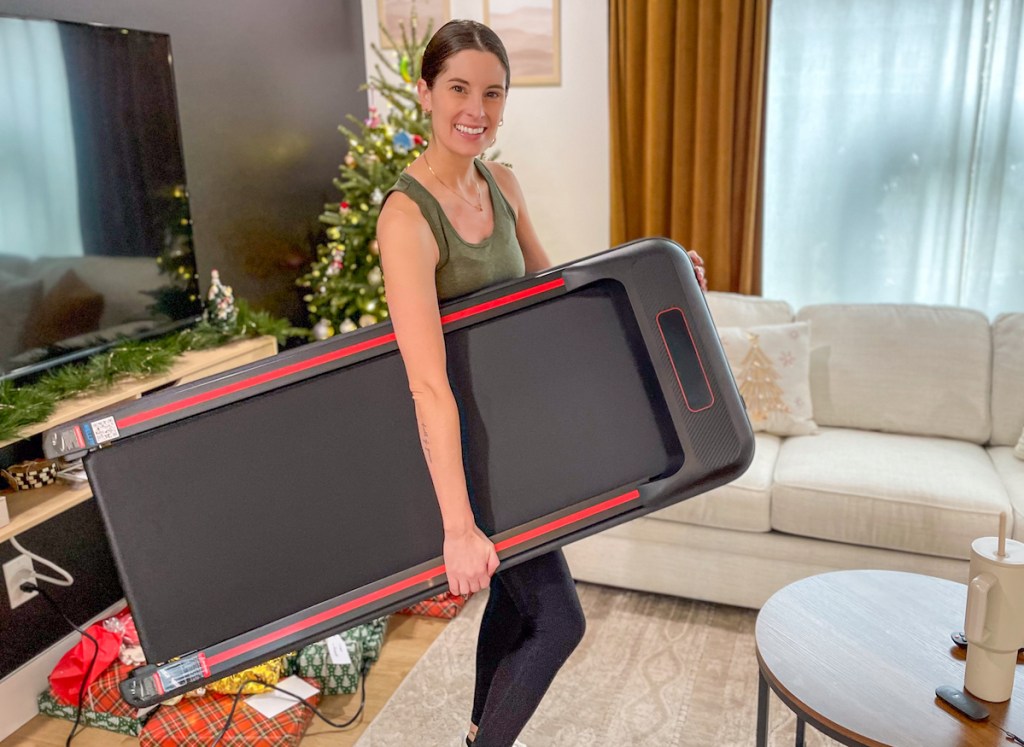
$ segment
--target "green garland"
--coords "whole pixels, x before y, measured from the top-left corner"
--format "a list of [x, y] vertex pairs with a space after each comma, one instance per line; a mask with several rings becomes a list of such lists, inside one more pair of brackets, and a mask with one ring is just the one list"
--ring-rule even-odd
[[47, 372], [34, 383], [18, 386], [10, 381], [0, 382], [0, 442], [15, 438], [23, 428], [45, 421], [54, 411], [59, 401], [86, 392], [100, 392], [129, 377], [139, 378], [167, 372], [181, 354], [189, 351], [213, 348], [239, 338], [272, 335], [283, 345], [289, 338], [309, 338], [308, 330], [292, 327], [287, 320], [275, 318], [266, 312], [251, 309], [244, 300], [236, 300], [237, 316], [229, 326], [214, 326], [204, 320], [193, 327], [164, 337], [144, 341], [126, 340], [84, 362], [65, 365]]

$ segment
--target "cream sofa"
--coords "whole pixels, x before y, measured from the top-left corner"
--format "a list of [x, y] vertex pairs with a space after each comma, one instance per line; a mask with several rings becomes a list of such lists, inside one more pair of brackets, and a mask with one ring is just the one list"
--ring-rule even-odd
[[912, 571], [965, 582], [972, 539], [997, 533], [999, 512], [1006, 511], [1012, 536], [1024, 541], [1024, 462], [1013, 455], [1024, 428], [1024, 313], [1002, 315], [992, 323], [981, 313], [957, 308], [917, 305], [822, 305], [803, 308], [795, 316], [788, 303], [732, 294], [710, 293], [707, 300], [717, 327], [745, 327], [801, 321], [810, 322], [810, 392], [818, 434], [784, 437], [757, 432], [754, 462], [742, 477], [721, 488], [567, 546], [566, 554], [576, 579], [754, 608], [759, 608], [780, 587], [804, 577], [829, 570], [868, 568]]

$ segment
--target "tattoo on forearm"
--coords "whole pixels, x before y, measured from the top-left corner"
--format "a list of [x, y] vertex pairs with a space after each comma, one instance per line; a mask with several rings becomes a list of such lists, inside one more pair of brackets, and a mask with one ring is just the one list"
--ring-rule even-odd
[[427, 464], [431, 465], [430, 447], [428, 434], [425, 424], [421, 424], [421, 429], [422, 433], [421, 437], [421, 441]]

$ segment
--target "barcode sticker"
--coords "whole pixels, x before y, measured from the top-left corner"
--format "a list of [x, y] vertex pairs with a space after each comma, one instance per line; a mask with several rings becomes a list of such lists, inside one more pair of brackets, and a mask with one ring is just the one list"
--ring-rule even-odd
[[120, 437], [114, 417], [107, 417], [90, 423], [91, 428], [95, 439], [97, 443], [103, 443]]

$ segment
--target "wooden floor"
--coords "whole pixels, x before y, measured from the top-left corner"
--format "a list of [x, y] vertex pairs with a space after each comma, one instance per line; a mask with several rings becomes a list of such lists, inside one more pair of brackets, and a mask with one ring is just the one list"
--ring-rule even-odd
[[[366, 706], [362, 718], [350, 728], [342, 731], [332, 728], [315, 717], [302, 741], [303, 747], [351, 747], [384, 705], [414, 665], [444, 628], [448, 622], [429, 618], [393, 615], [390, 620], [380, 658], [373, 666], [366, 680]], [[37, 716], [0, 743], [4, 747], [64, 747], [72, 722], [42, 716]], [[75, 747], [106, 747], [139, 745], [137, 739], [93, 728], [86, 728], [78, 733], [71, 744]], [[323, 699], [320, 710], [334, 722], [346, 722], [358, 708], [360, 695], [329, 696]]]

